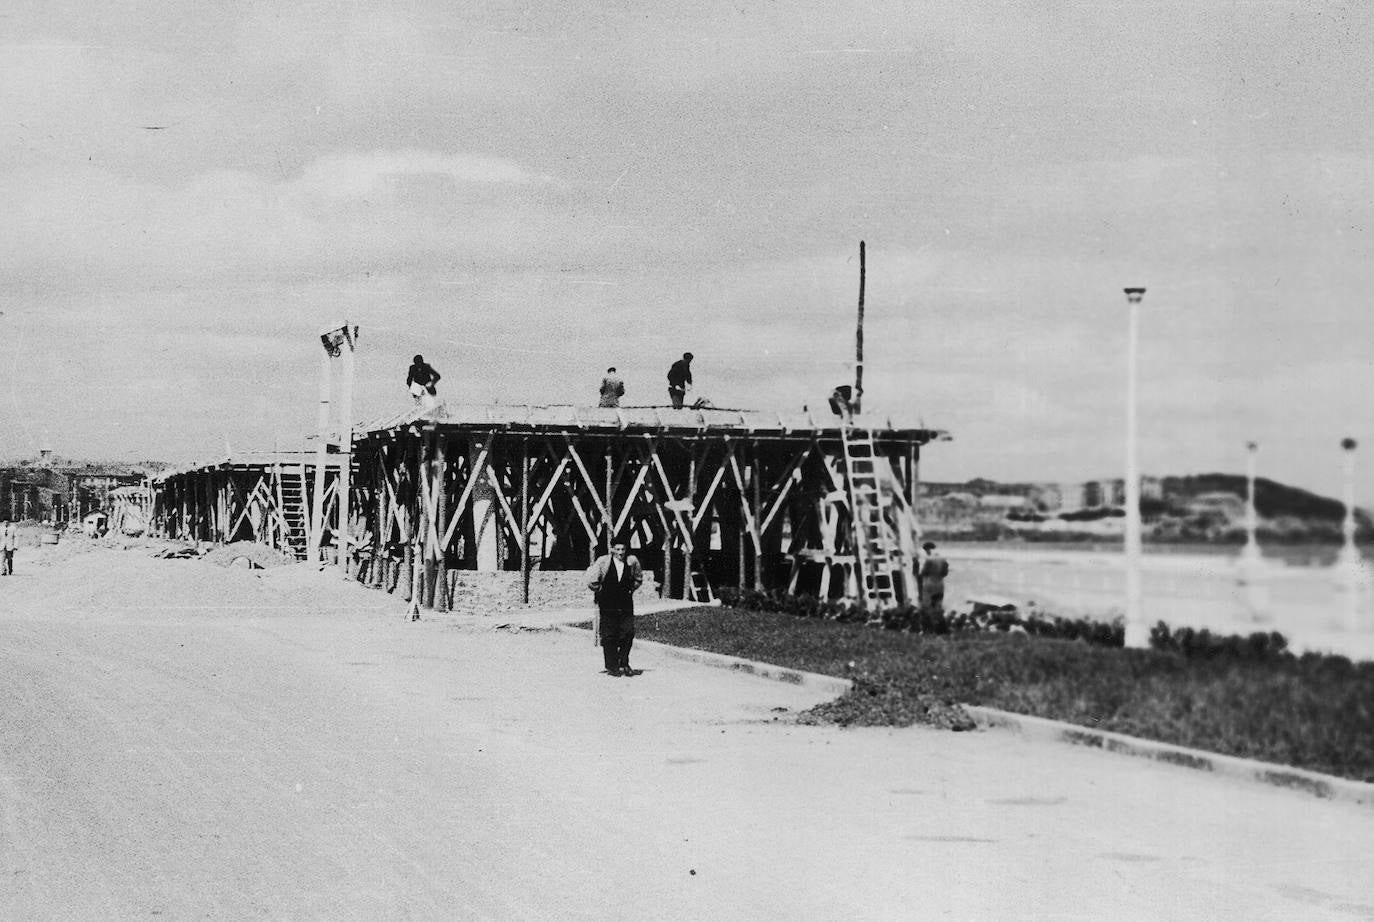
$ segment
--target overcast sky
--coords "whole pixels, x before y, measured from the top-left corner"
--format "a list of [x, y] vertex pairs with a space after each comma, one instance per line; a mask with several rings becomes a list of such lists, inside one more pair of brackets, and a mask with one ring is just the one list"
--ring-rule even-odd
[[[792, 410], [822, 405], [830, 387], [852, 377], [859, 239], [867, 240], [867, 409], [954, 433], [925, 453], [925, 478], [1082, 479], [1121, 471], [1127, 285], [1145, 285], [1140, 348], [1142, 469], [1159, 474], [1243, 469], [1245, 440], [1261, 441], [1264, 474], [1329, 494], [1339, 493], [1341, 436], [1374, 442], [1374, 122], [1374, 14], [1369, 3], [1229, 2], [672, 3], [668, 4], [469, 2], [268, 3], [11, 1], [0, 17], [0, 455], [31, 455], [45, 439], [63, 456], [207, 460], [234, 448], [296, 447], [314, 425], [320, 325], [341, 316], [361, 325], [357, 417], [405, 409], [404, 368], [417, 351], [438, 366], [449, 401], [593, 403], [600, 372], [613, 363], [626, 375], [628, 404], [665, 402], [664, 371], [684, 349], [696, 353], [697, 394], [723, 406]], [[1362, 465], [1361, 501], [1374, 499], [1374, 458]]]

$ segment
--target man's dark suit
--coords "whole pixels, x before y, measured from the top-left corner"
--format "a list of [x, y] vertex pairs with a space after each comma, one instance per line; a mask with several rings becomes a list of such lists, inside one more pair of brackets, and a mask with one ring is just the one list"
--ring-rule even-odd
[[638, 562], [634, 557], [627, 556], [617, 578], [616, 569], [609, 556], [599, 560], [594, 564], [591, 585], [595, 592], [600, 616], [600, 633], [605, 667], [608, 672], [626, 672], [630, 670], [629, 655], [634, 636], [634, 617], [633, 594], [642, 581], [642, 571]]

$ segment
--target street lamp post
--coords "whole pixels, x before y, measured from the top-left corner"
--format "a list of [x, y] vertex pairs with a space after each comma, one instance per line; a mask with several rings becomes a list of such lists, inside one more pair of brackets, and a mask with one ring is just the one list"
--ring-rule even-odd
[[339, 473], [336, 482], [336, 518], [334, 527], [336, 562], [346, 579], [349, 575], [348, 564], [352, 447], [352, 396], [354, 365], [353, 355], [358, 334], [358, 327], [345, 321], [323, 327], [319, 336], [323, 351], [321, 370], [319, 420], [320, 430], [315, 469], [314, 499], [309, 557], [312, 562], [321, 562], [323, 529], [329, 526], [324, 513], [325, 488], [331, 420], [331, 396], [334, 360], [338, 358], [341, 367], [339, 421], [340, 432]]
[[1250, 441], [1247, 446], [1246, 542], [1238, 559], [1238, 583], [1244, 592], [1242, 596], [1249, 619], [1258, 622], [1268, 621], [1269, 616], [1269, 591], [1263, 567], [1262, 555], [1257, 537], [1256, 475], [1258, 443]]
[[1261, 554], [1257, 539], [1256, 478], [1258, 443], [1251, 441], [1247, 443], [1247, 494], [1246, 517], [1246, 542], [1241, 553], [1241, 563], [1253, 565], [1260, 562]]
[[1343, 545], [1338, 558], [1339, 566], [1358, 567], [1360, 559], [1355, 542], [1356, 524], [1354, 514], [1354, 481], [1356, 440], [1347, 437], [1342, 440], [1341, 445], [1343, 452], [1343, 501], [1345, 509], [1342, 526], [1343, 534]]
[[1128, 303], [1127, 386], [1125, 490], [1124, 554], [1126, 601], [1124, 644], [1129, 648], [1147, 648], [1149, 641], [1149, 631], [1144, 619], [1142, 601], [1140, 490], [1137, 450], [1137, 355], [1139, 308], [1146, 288], [1124, 288]]
[[1342, 439], [1343, 459], [1343, 500], [1345, 511], [1342, 525], [1343, 545], [1337, 559], [1337, 581], [1345, 600], [1347, 627], [1352, 630], [1359, 629], [1361, 593], [1364, 586], [1362, 563], [1355, 541], [1356, 525], [1355, 518], [1354, 481], [1356, 440], [1349, 437]]

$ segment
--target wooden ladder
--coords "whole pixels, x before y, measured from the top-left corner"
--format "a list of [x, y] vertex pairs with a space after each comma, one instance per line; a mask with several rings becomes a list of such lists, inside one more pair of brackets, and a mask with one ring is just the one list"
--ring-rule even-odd
[[895, 550], [888, 535], [883, 516], [884, 509], [875, 466], [877, 461], [871, 431], [842, 425], [840, 429], [844, 453], [846, 482], [854, 533], [854, 545], [861, 604], [871, 617], [897, 605], [895, 582], [900, 575], [894, 557]]
[[298, 559], [304, 559], [308, 549], [308, 525], [300, 478], [282, 477], [280, 485], [281, 493], [281, 515], [287, 527], [286, 541], [291, 553]]

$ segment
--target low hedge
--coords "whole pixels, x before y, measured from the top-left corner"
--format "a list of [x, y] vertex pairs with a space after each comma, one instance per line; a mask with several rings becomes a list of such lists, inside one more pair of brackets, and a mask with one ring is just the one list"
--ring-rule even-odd
[[[861, 623], [890, 630], [936, 636], [1002, 632], [1015, 632], [1043, 638], [1084, 641], [1098, 646], [1124, 647], [1124, 622], [1119, 618], [1109, 621], [1064, 617], [1049, 613], [928, 611], [908, 604], [884, 611], [875, 617], [853, 602], [821, 599], [806, 595], [791, 595], [778, 591], [721, 589], [721, 603], [737, 609], [774, 612], [847, 623]], [[1153, 649], [1178, 652], [1189, 658], [1211, 659], [1219, 656], [1257, 660], [1271, 660], [1289, 656], [1287, 639], [1279, 632], [1257, 632], [1247, 636], [1215, 634], [1206, 629], [1180, 628], [1174, 630], [1161, 620], [1151, 631], [1149, 644]]]

